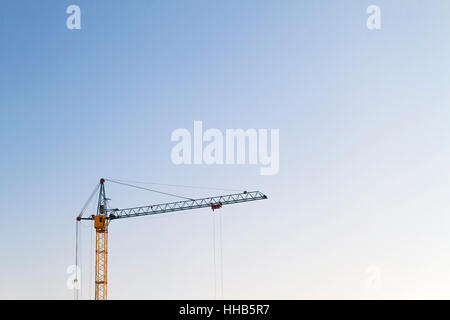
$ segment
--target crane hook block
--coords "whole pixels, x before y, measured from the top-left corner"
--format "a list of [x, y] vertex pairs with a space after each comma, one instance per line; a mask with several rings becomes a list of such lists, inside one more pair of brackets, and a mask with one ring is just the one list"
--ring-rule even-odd
[[220, 202], [217, 204], [215, 204], [211, 203], [211, 208], [213, 211], [214, 213], [214, 210], [222, 208], [222, 203]]

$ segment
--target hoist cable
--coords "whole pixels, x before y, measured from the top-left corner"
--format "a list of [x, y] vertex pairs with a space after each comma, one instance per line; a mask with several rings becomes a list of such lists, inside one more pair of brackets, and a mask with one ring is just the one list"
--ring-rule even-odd
[[[80, 220], [79, 237], [79, 264], [80, 266], [77, 265], [77, 280], [76, 289], [79, 293], [81, 300], [83, 297], [83, 293], [82, 288], [81, 281], [83, 277], [82, 275], [83, 269], [83, 252], [82, 247], [83, 249], [82, 242], [82, 228], [81, 227], [82, 225]], [[78, 278], [78, 273], [80, 276], [80, 278]]]
[[220, 246], [220, 269], [221, 293], [221, 299], [223, 299], [223, 248], [222, 229], [222, 215], [220, 211], [219, 214], [219, 228]]
[[217, 275], [216, 258], [216, 243], [215, 224], [215, 214], [213, 213], [213, 254], [214, 273], [214, 299], [217, 299]]
[[[75, 272], [75, 277], [74, 286], [75, 286], [77, 281], [78, 275], [77, 277], [78, 261], [78, 235], [79, 221], [76, 221], [76, 242], [75, 247], [76, 245], [75, 256], [75, 268], [76, 268]], [[78, 300], [78, 293], [75, 287], [74, 288], [74, 300]]]
[[92, 300], [92, 282], [93, 264], [93, 231], [94, 227], [92, 226], [91, 225], [90, 242], [90, 271], [89, 290], [89, 299]]

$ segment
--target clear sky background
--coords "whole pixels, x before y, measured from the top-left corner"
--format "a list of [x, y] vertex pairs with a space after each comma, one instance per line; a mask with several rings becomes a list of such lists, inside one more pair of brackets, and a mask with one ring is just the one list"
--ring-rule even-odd
[[[2, 0], [0, 7], [0, 213], [0, 298], [72, 299], [74, 294], [66, 288], [66, 268], [74, 263], [75, 217], [100, 177], [263, 191], [270, 200], [223, 207], [223, 298], [450, 298], [450, 104], [450, 2], [446, 0], [416, 1], [142, 1], [21, 1]], [[109, 299], [214, 298], [212, 215], [208, 209], [183, 213], [115, 221], [110, 226]], [[280, 173], [261, 177], [258, 166], [175, 166], [170, 159], [172, 131], [178, 128], [193, 130], [193, 120], [202, 120], [205, 128], [280, 129]], [[175, 199], [106, 185], [113, 207], [123, 207], [169, 201]], [[83, 298], [90, 298], [90, 257], [92, 229], [86, 222], [82, 227]], [[66, 8], [73, 3], [81, 6], [82, 30], [66, 29]], [[366, 28], [366, 8], [372, 4], [380, 6], [382, 30], [372, 32]], [[162, 189], [192, 197], [224, 193], [222, 191]], [[370, 265], [380, 271], [381, 287], [377, 289], [367, 287]]]

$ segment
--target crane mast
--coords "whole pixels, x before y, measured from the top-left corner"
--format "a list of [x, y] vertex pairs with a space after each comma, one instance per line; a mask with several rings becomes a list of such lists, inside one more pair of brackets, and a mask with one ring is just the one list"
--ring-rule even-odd
[[94, 217], [94, 225], [96, 232], [96, 250], [95, 273], [95, 300], [107, 300], [107, 269], [108, 247], [108, 228], [109, 222], [107, 219], [107, 200], [104, 185], [105, 179], [100, 179], [100, 190], [97, 213]]
[[149, 215], [161, 214], [165, 213], [195, 209], [210, 207], [213, 211], [219, 209], [224, 205], [253, 201], [267, 199], [267, 196], [258, 191], [246, 192], [198, 199], [190, 199], [183, 201], [172, 202], [168, 203], [122, 209], [112, 209], [108, 208], [108, 199], [106, 196], [104, 184], [106, 179], [100, 179], [98, 204], [96, 214], [88, 217], [82, 217], [81, 214], [77, 217], [77, 221], [86, 220], [93, 220], [96, 233], [95, 285], [95, 300], [107, 300], [107, 274], [108, 252], [108, 228], [109, 224], [112, 220]]

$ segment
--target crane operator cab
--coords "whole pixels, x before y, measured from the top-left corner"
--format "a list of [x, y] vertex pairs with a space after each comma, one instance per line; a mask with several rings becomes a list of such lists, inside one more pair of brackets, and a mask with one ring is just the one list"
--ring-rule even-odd
[[104, 214], [105, 212], [104, 207], [102, 204], [100, 207], [100, 214], [95, 216], [94, 217], [94, 225], [96, 229], [104, 229], [106, 226], [106, 219]]

